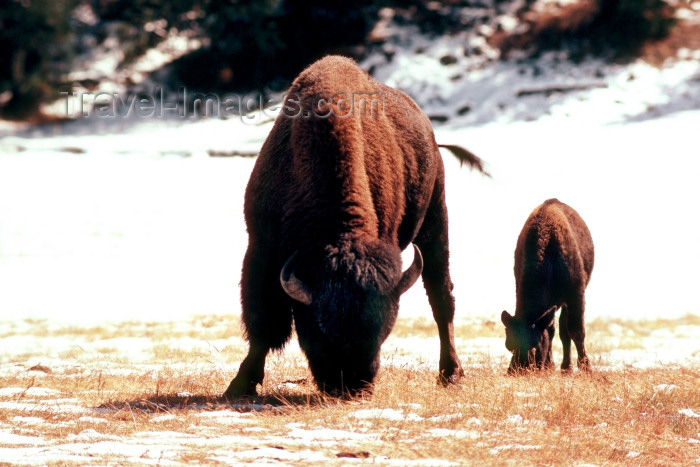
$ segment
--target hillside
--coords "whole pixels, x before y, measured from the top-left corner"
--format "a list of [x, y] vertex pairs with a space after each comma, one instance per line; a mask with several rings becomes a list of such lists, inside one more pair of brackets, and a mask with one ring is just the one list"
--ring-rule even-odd
[[[637, 94], [650, 84], [645, 78], [680, 61], [698, 61], [700, 54], [700, 5], [692, 0], [630, 2], [623, 0], [603, 0], [599, 3], [580, 0], [455, 0], [436, 2], [418, 0], [354, 2], [350, 16], [344, 1], [326, 5], [322, 2], [266, 1], [226, 8], [197, 0], [172, 2], [125, 0], [77, 2], [69, 0], [61, 4], [15, 3], [0, 16], [0, 45], [5, 45], [0, 54], [0, 117], [39, 123], [74, 118], [76, 114], [66, 111], [65, 96], [102, 93], [103, 102], [118, 93], [122, 98], [161, 93], [167, 102], [185, 101], [179, 90], [223, 96], [230, 92], [240, 96], [281, 92], [303, 67], [326, 53], [341, 53], [359, 60], [369, 72], [411, 94], [421, 105], [428, 107], [436, 124], [466, 116], [464, 124], [490, 121], [505, 110], [511, 119], [532, 119], [549, 110], [547, 105], [536, 113], [526, 109], [543, 106], [525, 99], [516, 110], [503, 102], [502, 91], [519, 93], [521, 97], [562, 94], [617, 85], [620, 80], [635, 81], [640, 71], [625, 75], [621, 65], [641, 62], [651, 67], [630, 91]], [[672, 99], [685, 101], [688, 108], [696, 104], [672, 81], [653, 77], [672, 90]], [[31, 17], [45, 36], [33, 34], [25, 23]], [[695, 76], [683, 70], [671, 73], [685, 82]], [[33, 46], [39, 38], [54, 45], [44, 48]], [[25, 34], [37, 39], [21, 42]], [[653, 99], [647, 104], [657, 107], [661, 103]], [[329, 23], [343, 26], [328, 28]]]

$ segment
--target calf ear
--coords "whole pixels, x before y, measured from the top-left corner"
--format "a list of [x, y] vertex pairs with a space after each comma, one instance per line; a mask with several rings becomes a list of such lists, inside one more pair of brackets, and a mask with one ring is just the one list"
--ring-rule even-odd
[[505, 327], [507, 328], [511, 327], [512, 322], [513, 318], [508, 312], [504, 310], [501, 315], [501, 320]]
[[552, 325], [555, 318], [555, 315], [557, 308], [556, 306], [547, 310], [537, 321], [536, 325], [538, 329], [547, 329]]

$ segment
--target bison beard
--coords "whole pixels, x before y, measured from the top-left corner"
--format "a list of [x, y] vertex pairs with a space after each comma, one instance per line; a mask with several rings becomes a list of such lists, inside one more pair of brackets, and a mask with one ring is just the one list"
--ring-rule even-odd
[[[292, 84], [282, 111], [263, 146], [246, 189], [244, 209], [249, 238], [241, 279], [242, 321], [250, 349], [224, 396], [230, 400], [257, 393], [255, 387], [263, 381], [265, 359], [270, 350], [282, 349], [290, 337], [294, 325], [316, 383], [322, 391], [352, 395], [370, 390], [379, 367], [380, 347], [393, 328], [397, 315], [400, 295], [422, 275], [440, 338], [439, 380], [443, 383], [455, 383], [463, 374], [455, 349], [453, 333], [454, 300], [449, 272], [447, 222], [442, 161], [429, 120], [409, 97], [372, 79], [351, 60], [331, 55], [309, 66]], [[463, 161], [485, 173], [480, 159], [462, 148], [448, 147]], [[368, 111], [366, 103], [346, 99], [354, 93], [380, 97], [379, 106]], [[400, 251], [414, 244], [414, 263], [402, 272]], [[284, 109], [294, 109], [294, 115], [286, 115]]]

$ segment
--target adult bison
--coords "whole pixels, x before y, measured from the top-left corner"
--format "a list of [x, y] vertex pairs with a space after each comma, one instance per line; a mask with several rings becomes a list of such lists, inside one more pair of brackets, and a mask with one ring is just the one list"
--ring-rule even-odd
[[[422, 275], [439, 333], [440, 341], [439, 376], [444, 383], [456, 382], [463, 374], [454, 344], [453, 329], [454, 301], [448, 266], [448, 235], [442, 160], [428, 119], [409, 97], [373, 79], [349, 59], [331, 55], [309, 66], [292, 84], [274, 126], [262, 148], [246, 189], [244, 213], [250, 238], [242, 269], [242, 321], [250, 349], [224, 396], [230, 400], [256, 393], [256, 386], [263, 381], [265, 359], [269, 351], [282, 348], [290, 337], [294, 321], [300, 344], [319, 389], [329, 392], [351, 394], [370, 389], [379, 367], [380, 347], [395, 323], [400, 296]], [[403, 273], [400, 252], [414, 243], [414, 261]], [[483, 172], [480, 160], [467, 151], [456, 151], [457, 156]]]
[[503, 310], [501, 318], [506, 330], [506, 348], [513, 352], [509, 368], [509, 374], [531, 368], [552, 368], [552, 340], [555, 332], [554, 325], [555, 312], [561, 307], [559, 323], [564, 356], [561, 367], [563, 371], [570, 371], [570, 345], [573, 338], [578, 354], [578, 367], [583, 370], [589, 370], [589, 364], [584, 345], [585, 331], [584, 319], [585, 291], [590, 279], [594, 261], [594, 246], [589, 230], [579, 214], [571, 207], [555, 199], [551, 199], [534, 209], [527, 220], [518, 238], [515, 255], [516, 304], [515, 317]]

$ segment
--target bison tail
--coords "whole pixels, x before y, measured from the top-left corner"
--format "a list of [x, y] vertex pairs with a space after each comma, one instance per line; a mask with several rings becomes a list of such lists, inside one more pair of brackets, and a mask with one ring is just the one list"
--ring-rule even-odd
[[467, 164], [473, 169], [475, 169], [485, 176], [491, 177], [490, 173], [486, 170], [484, 161], [470, 151], [463, 147], [458, 145], [454, 145], [438, 144], [439, 147], [449, 150], [460, 162], [460, 166]]

